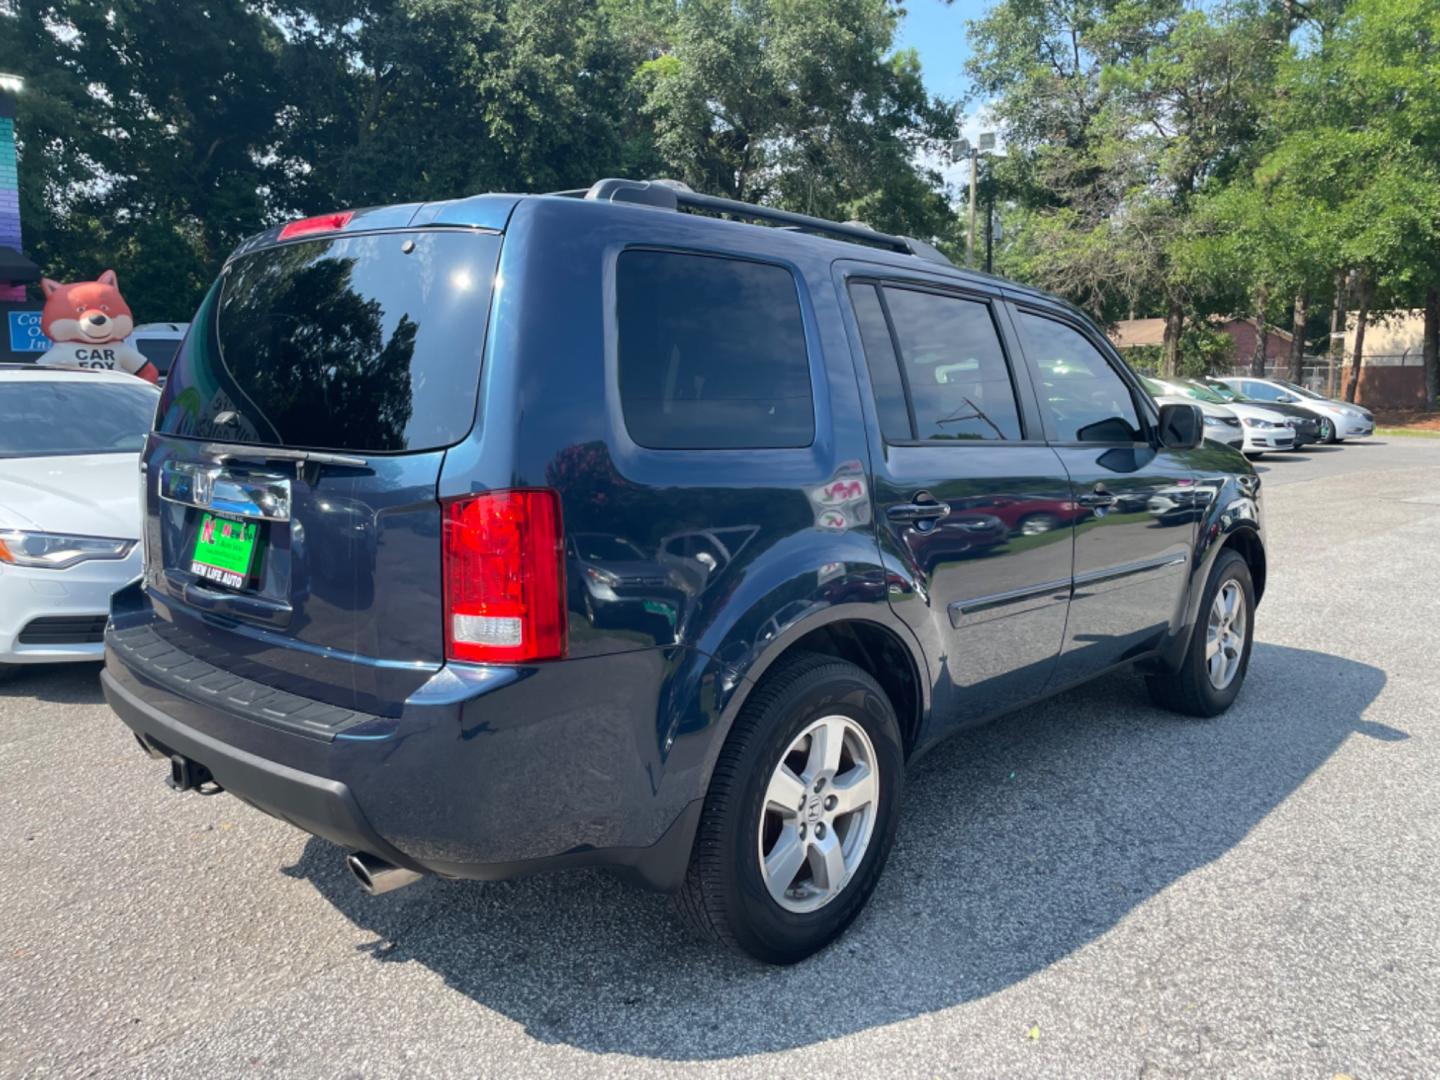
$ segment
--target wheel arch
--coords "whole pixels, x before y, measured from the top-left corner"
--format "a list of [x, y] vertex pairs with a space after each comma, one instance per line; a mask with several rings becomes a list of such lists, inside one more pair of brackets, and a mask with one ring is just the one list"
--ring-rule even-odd
[[1220, 546], [1220, 550], [1234, 550], [1244, 558], [1250, 571], [1253, 583], [1255, 600], [1259, 602], [1265, 591], [1267, 572], [1267, 564], [1264, 546], [1257, 529], [1249, 526], [1241, 526], [1230, 532]]

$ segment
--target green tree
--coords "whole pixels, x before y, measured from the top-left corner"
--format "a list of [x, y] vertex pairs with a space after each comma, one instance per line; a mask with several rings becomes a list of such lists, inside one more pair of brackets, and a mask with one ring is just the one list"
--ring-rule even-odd
[[1242, 2], [1211, 9], [1162, 0], [1005, 0], [974, 26], [978, 46], [971, 70], [981, 88], [995, 93], [1019, 190], [1035, 203], [1026, 265], [1032, 280], [1067, 295], [1105, 319], [1121, 312], [1156, 310], [1166, 318], [1161, 368], [1166, 374], [1178, 371], [1186, 315], [1195, 301], [1191, 264], [1180, 255], [1194, 203], [1207, 190], [1222, 187], [1242, 169], [1248, 146], [1257, 134], [1275, 59], [1273, 36], [1260, 6]]
[[304, 167], [290, 171], [285, 200], [297, 209], [322, 210], [332, 205], [360, 205], [452, 197], [491, 190], [544, 191], [587, 184], [597, 176], [622, 172], [648, 153], [643, 138], [636, 150], [633, 117], [639, 103], [629, 81], [642, 56], [612, 32], [605, 10], [588, 0], [370, 0], [358, 5], [347, 0], [295, 0], [279, 8], [287, 39], [283, 69], [291, 94], [283, 120], [282, 152]]
[[283, 97], [275, 60], [282, 43], [275, 25], [242, 0], [219, 0], [201, 5], [171, 0], [117, 0], [104, 4], [65, 0], [13, 0], [0, 9], [0, 67], [26, 76], [17, 119], [22, 207], [30, 252], [52, 278], [87, 278], [113, 266], [139, 319], [185, 319], [234, 242], [267, 221], [266, 193], [282, 172], [273, 156], [276, 119]]
[[644, 92], [644, 111], [654, 124], [655, 144], [668, 173], [698, 189], [743, 200], [765, 202], [826, 217], [859, 218], [876, 227], [935, 236], [949, 229], [954, 216], [942, 198], [940, 176], [915, 164], [920, 151], [941, 145], [956, 134], [952, 109], [925, 92], [914, 51], [891, 54], [898, 14], [883, 0], [689, 0], [674, 7], [672, 16], [651, 24], [657, 55], [639, 68], [638, 81]]
[[1345, 398], [1353, 401], [1358, 388], [1366, 328], [1372, 311], [1398, 302], [1410, 306], [1433, 286], [1440, 269], [1440, 33], [1440, 0], [1355, 0], [1316, 50], [1296, 54], [1286, 65], [1280, 83], [1278, 122], [1283, 135], [1256, 174], [1261, 183], [1286, 188], [1323, 209], [1333, 250], [1332, 265], [1349, 273], [1357, 309], [1350, 365], [1344, 385]]

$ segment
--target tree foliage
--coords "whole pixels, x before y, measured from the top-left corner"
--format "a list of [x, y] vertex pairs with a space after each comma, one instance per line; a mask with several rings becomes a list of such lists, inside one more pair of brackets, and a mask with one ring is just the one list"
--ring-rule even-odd
[[238, 0], [0, 0], [0, 69], [26, 76], [18, 120], [23, 215], [31, 254], [53, 278], [80, 278], [114, 265], [141, 317], [185, 319], [237, 240], [279, 220], [339, 207], [446, 198], [484, 191], [545, 191], [585, 186], [605, 175], [677, 175], [700, 188], [928, 236], [940, 235], [953, 225], [939, 176], [917, 162], [954, 133], [953, 111], [924, 90], [915, 54], [893, 51], [897, 12], [883, 0]]
[[1350, 283], [1348, 301], [1363, 313], [1376, 306], [1420, 306], [1435, 288], [1440, 264], [1440, 0], [1232, 0], [1219, 4], [1185, 0], [1002, 0], [972, 26], [977, 47], [970, 70], [1003, 126], [1011, 152], [1000, 173], [1012, 206], [1000, 263], [1023, 276], [1064, 293], [1107, 320], [1130, 314], [1167, 317], [1165, 369], [1201, 354], [1186, 327], [1211, 316], [1252, 316], [1264, 321], [1293, 311], [1297, 364], [1312, 315], [1329, 302], [1337, 278]]

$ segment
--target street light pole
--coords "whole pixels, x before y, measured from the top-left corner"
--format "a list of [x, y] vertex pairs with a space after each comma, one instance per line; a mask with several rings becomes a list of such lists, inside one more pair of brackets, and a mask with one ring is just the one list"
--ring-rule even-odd
[[[967, 157], [969, 162], [968, 221], [966, 232], [965, 259], [967, 268], [974, 268], [977, 215], [977, 196], [979, 163], [982, 153], [995, 151], [996, 137], [995, 132], [984, 132], [979, 135], [978, 142], [974, 144], [962, 136], [951, 145], [954, 158]], [[987, 268], [990, 260], [989, 247], [991, 242], [987, 239]], [[987, 238], [991, 230], [987, 221]]]
[[974, 268], [974, 249], [977, 207], [977, 181], [979, 154], [978, 147], [972, 145], [969, 150], [969, 158], [970, 166], [968, 220], [966, 244], [966, 268]]

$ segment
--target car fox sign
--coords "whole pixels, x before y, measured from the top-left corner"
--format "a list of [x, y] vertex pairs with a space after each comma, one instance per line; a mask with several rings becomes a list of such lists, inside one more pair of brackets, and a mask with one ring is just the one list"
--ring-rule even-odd
[[119, 290], [116, 275], [112, 270], [105, 270], [96, 281], [65, 285], [47, 278], [42, 280], [46, 301], [41, 317], [41, 330], [54, 343], [36, 362], [42, 365], [58, 367], [103, 368], [128, 372], [153, 383], [158, 381], [158, 370], [145, 356], [124, 342], [134, 327], [133, 317]]

